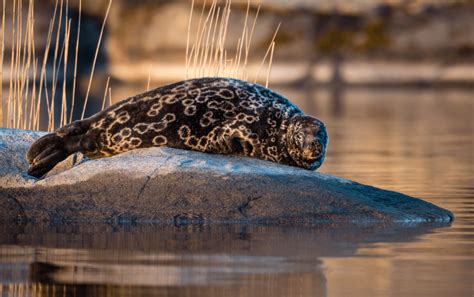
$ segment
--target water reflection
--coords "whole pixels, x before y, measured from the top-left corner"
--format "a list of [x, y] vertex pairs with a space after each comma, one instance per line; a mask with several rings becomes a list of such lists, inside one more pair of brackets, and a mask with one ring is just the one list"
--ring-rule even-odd
[[[307, 112], [318, 116], [328, 124], [330, 142], [327, 160], [321, 171], [422, 198], [453, 211], [456, 217], [451, 227], [442, 227], [435, 225], [409, 226], [370, 226], [325, 225], [314, 228], [286, 228], [247, 226], [158, 226], [154, 225], [120, 226], [94, 224], [0, 226], [0, 296], [267, 296], [473, 296], [474, 269], [474, 106], [472, 92], [456, 90], [386, 90], [346, 89], [340, 99], [339, 112], [335, 114], [330, 92], [280, 88], [280, 92], [286, 95]], [[123, 98], [141, 90], [114, 86], [116, 98]]]
[[41, 293], [36, 296], [74, 293], [78, 296], [126, 294], [130, 292], [134, 296], [146, 295], [151, 292], [165, 294], [197, 293], [201, 296], [222, 296], [225, 292], [244, 296], [281, 295], [326, 296], [327, 285], [321, 258], [355, 256], [360, 246], [376, 242], [405, 242], [414, 240], [419, 236], [436, 230], [435, 224], [419, 227], [373, 225], [354, 230], [351, 226], [326, 225], [315, 228], [286, 228], [243, 226], [168, 226], [146, 225], [131, 226], [85, 225], [47, 226], [30, 225], [4, 227], [0, 236], [0, 248], [1, 272], [3, 283], [14, 283], [15, 287], [4, 285], [2, 289], [13, 294], [36, 290]]

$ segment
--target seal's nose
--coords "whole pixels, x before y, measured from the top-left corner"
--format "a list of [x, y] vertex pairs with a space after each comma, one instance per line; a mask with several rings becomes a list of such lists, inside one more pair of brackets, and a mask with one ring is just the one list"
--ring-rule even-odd
[[322, 141], [318, 140], [315, 143], [315, 157], [318, 158], [323, 154], [324, 154], [324, 145], [320, 142]]
[[326, 129], [324, 125], [321, 125], [319, 130], [316, 135], [317, 140], [321, 143], [324, 148], [327, 144], [328, 140]]
[[304, 154], [308, 160], [315, 160], [321, 157], [324, 153], [324, 147], [322, 143], [317, 139], [314, 139], [309, 146], [307, 146], [304, 150]]

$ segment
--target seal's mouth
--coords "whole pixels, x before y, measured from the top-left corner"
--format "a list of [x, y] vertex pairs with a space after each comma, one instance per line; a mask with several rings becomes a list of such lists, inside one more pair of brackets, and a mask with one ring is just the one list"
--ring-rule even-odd
[[309, 169], [314, 171], [315, 170], [316, 170], [321, 166], [323, 162], [323, 158], [321, 158], [317, 160], [312, 163]]
[[324, 145], [318, 140], [311, 142], [311, 144], [307, 147], [303, 148], [303, 154], [306, 160], [310, 161], [314, 161], [324, 155]]
[[303, 152], [303, 156], [308, 165], [309, 163], [310, 165], [310, 170], [315, 170], [319, 168], [322, 164], [324, 160], [325, 156], [325, 147], [321, 141], [317, 140], [311, 146], [304, 149]]

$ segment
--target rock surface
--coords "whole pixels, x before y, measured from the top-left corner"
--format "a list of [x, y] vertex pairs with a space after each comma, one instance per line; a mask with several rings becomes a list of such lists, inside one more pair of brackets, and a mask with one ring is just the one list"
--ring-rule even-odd
[[324, 174], [244, 157], [213, 155], [168, 148], [154, 148], [135, 150], [109, 158], [77, 161], [77, 157], [70, 157], [45, 178], [38, 180], [26, 174], [27, 166], [24, 156], [31, 142], [41, 136], [41, 132], [7, 129], [0, 129], [0, 217], [4, 220], [23, 218], [35, 221], [67, 221], [74, 220], [130, 222], [195, 223], [260, 223], [294, 225], [311, 225], [323, 222], [355, 222], [360, 223], [385, 222], [449, 222], [454, 218], [451, 213], [430, 203], [398, 193], [363, 185], [347, 180]]

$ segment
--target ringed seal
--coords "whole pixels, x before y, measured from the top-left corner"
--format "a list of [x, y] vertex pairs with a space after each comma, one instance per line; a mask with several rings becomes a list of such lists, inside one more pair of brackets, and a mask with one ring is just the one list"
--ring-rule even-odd
[[39, 178], [53, 168], [56, 164], [75, 152], [81, 152], [92, 158], [107, 157], [134, 149], [156, 146], [166, 146], [181, 149], [212, 153], [242, 155], [307, 169], [314, 170], [321, 166], [325, 156], [328, 140], [325, 126], [320, 120], [306, 115], [297, 107], [284, 97], [260, 85], [229, 78], [198, 78], [179, 82], [157, 88], [121, 101], [86, 119], [73, 122], [54, 131], [40, 138], [31, 145], [26, 155], [29, 165], [28, 174]]

